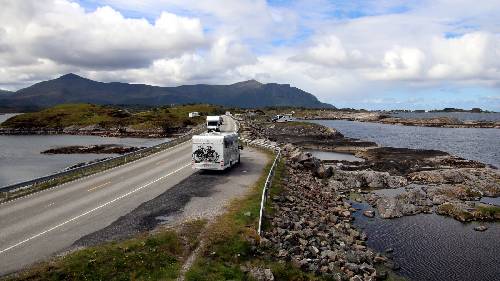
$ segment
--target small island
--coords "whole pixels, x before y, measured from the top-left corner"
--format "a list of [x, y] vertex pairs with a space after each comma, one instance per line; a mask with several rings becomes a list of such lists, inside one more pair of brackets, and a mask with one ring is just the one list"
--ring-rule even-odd
[[[343, 120], [363, 122], [369, 122], [396, 125], [412, 126], [431, 127], [456, 128], [500, 128], [500, 121], [476, 120], [460, 120], [452, 116], [429, 116], [423, 115], [427, 112], [421, 110], [411, 111], [396, 110], [390, 111], [374, 111], [350, 109], [303, 109], [295, 111], [295, 115], [298, 119], [313, 120]], [[488, 114], [493, 112], [477, 111], [478, 109], [467, 110], [445, 109], [442, 111], [430, 111], [427, 113], [455, 113], [455, 112]], [[397, 113], [415, 113], [408, 116], [396, 116]], [[417, 115], [422, 114], [422, 116]]]
[[143, 147], [137, 147], [127, 146], [115, 144], [101, 144], [99, 145], [86, 145], [68, 146], [52, 148], [41, 152], [43, 154], [124, 154], [133, 152], [145, 148]]

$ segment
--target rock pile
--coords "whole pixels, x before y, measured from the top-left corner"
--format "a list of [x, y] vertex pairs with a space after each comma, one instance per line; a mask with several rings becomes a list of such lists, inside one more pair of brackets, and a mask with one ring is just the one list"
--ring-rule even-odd
[[375, 253], [366, 246], [366, 235], [358, 231], [351, 225], [353, 208], [344, 195], [339, 194], [329, 186], [328, 182], [312, 175], [322, 176], [318, 171], [325, 168], [314, 158], [288, 144], [283, 150], [287, 163], [286, 177], [283, 181], [285, 193], [273, 198], [274, 214], [270, 219], [272, 227], [264, 235], [267, 240], [262, 243], [274, 246], [277, 258], [289, 260], [296, 266], [308, 271], [330, 275], [339, 281], [348, 278], [352, 280], [376, 280], [385, 276], [385, 272], [380, 272], [375, 269], [375, 263], [387, 263], [387, 258]]

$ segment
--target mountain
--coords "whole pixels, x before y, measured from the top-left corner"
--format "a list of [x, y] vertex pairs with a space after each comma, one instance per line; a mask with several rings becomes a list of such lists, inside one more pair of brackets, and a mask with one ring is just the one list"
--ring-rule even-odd
[[288, 106], [314, 108], [333, 108], [332, 105], [320, 102], [316, 97], [309, 93], [289, 85], [272, 83], [264, 84], [254, 80], [245, 81], [229, 85], [209, 85], [203, 84], [172, 87], [162, 87], [139, 84], [133, 84], [114, 82], [108, 83], [98, 82], [70, 73], [55, 79], [37, 83], [31, 86], [17, 91], [13, 94], [0, 95], [0, 108], [44, 108], [55, 105], [65, 103], [123, 104], [155, 105], [197, 103], [205, 103], [246, 108], [255, 108], [273, 106]]
[[6, 95], [13, 94], [13, 92], [5, 90], [0, 89], [0, 97], [2, 95]]

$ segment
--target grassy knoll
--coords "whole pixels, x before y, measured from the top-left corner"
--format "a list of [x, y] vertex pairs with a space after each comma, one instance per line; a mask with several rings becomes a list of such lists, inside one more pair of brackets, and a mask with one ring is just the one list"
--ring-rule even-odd
[[143, 234], [135, 238], [119, 242], [114, 242], [92, 247], [77, 251], [51, 261], [39, 264], [30, 269], [23, 272], [16, 276], [7, 277], [6, 280], [11, 281], [29, 280], [33, 281], [44, 280], [176, 280], [183, 262], [192, 250], [196, 247], [198, 242], [197, 237], [205, 225], [205, 221], [193, 221], [184, 225], [179, 231], [164, 230], [154, 234]]
[[[183, 127], [202, 123], [204, 119], [203, 115], [218, 114], [223, 112], [222, 108], [217, 106], [200, 104], [194, 105], [168, 106], [154, 108], [137, 111], [131, 111], [118, 107], [87, 104], [62, 104], [36, 112], [28, 113], [15, 116], [2, 123], [2, 127], [11, 128], [43, 128], [60, 129], [71, 126], [81, 126], [98, 125], [104, 128], [130, 126], [137, 129], [143, 129], [171, 127]], [[192, 118], [188, 118], [188, 112], [198, 111], [203, 116]]]

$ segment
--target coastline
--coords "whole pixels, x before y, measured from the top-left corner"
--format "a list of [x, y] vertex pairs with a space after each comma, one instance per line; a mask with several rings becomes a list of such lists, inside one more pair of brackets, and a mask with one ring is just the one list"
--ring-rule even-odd
[[109, 129], [99, 128], [94, 128], [90, 129], [84, 128], [66, 128], [62, 129], [46, 128], [37, 128], [33, 129], [29, 128], [10, 128], [0, 127], [0, 135], [69, 135], [92, 136], [108, 137], [131, 138], [162, 138], [169, 137], [171, 138], [188, 132], [192, 129], [191, 127], [179, 128], [176, 129], [171, 132], [167, 133], [160, 129], [152, 130], [139, 130], [128, 128], [113, 128]]
[[434, 127], [451, 128], [487, 128], [500, 129], [500, 121], [490, 121], [468, 120], [461, 121], [455, 118], [445, 117], [421, 118], [411, 118], [393, 117], [387, 114], [378, 112], [332, 111], [316, 111], [314, 112], [308, 112], [297, 118], [301, 120], [342, 120], [364, 122], [369, 122], [394, 125], [409, 126]]
[[[245, 122], [243, 134], [247, 139], [267, 139], [282, 145], [286, 172], [282, 194], [272, 197], [273, 214], [268, 217], [273, 227], [264, 237], [276, 246], [276, 258], [291, 260], [293, 264], [307, 271], [328, 273], [338, 267], [349, 279], [355, 275], [384, 274], [384, 270], [377, 270], [378, 264], [396, 271], [400, 267], [391, 258], [390, 250], [377, 252], [368, 247], [366, 234], [354, 226], [355, 217], [361, 216], [370, 220], [392, 221], [396, 224], [401, 221], [392, 218], [432, 213], [436, 216], [453, 219], [458, 223], [476, 221], [477, 227], [471, 227], [464, 231], [488, 231], [487, 222], [500, 222], [500, 208], [481, 203], [479, 199], [483, 196], [499, 197], [500, 193], [500, 172], [480, 162], [461, 158], [442, 151], [434, 150], [382, 147], [375, 143], [345, 137], [334, 129], [316, 124], [299, 122], [279, 123], [262, 122], [263, 118]], [[312, 156], [307, 150], [314, 150], [350, 153], [364, 161], [354, 162], [339, 160], [323, 161]], [[398, 190], [402, 192], [396, 196], [374, 195], [377, 190]], [[357, 210], [357, 202], [363, 202], [370, 207], [364, 211]], [[424, 189], [417, 188], [416, 184], [430, 186]], [[318, 240], [327, 242], [318, 244]]]

